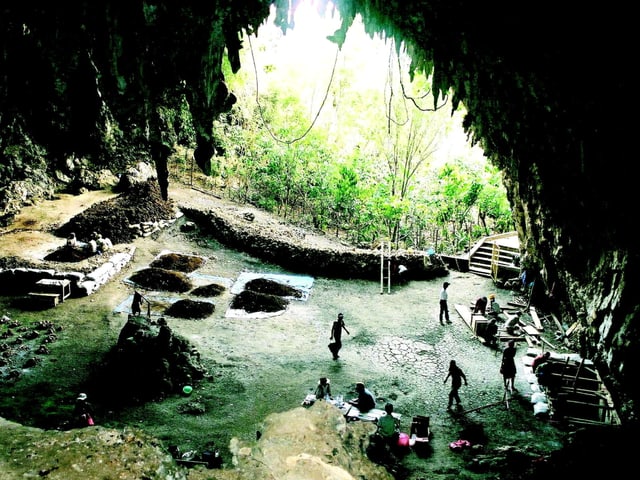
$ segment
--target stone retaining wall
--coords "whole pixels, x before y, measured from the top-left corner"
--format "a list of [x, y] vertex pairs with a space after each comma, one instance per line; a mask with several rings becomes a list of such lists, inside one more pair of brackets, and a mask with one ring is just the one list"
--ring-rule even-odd
[[[260, 259], [277, 264], [294, 272], [331, 278], [380, 280], [381, 274], [381, 260], [379, 251], [350, 247], [320, 248], [316, 246], [308, 247], [304, 245], [304, 239], [294, 243], [288, 238], [278, 239], [260, 232], [260, 226], [254, 226], [248, 221], [244, 224], [227, 220], [223, 215], [212, 210], [204, 211], [192, 208], [180, 207], [185, 216], [198, 224], [202, 232], [208, 234], [230, 248], [246, 252]], [[426, 280], [448, 275], [448, 270], [444, 264], [433, 257], [425, 256], [424, 252], [394, 251], [391, 256], [392, 261], [398, 264], [403, 264], [408, 267], [407, 279]]]
[[136, 247], [131, 247], [130, 251], [117, 253], [111, 256], [109, 260], [88, 274], [72, 271], [59, 271], [52, 269], [24, 268], [24, 267], [0, 270], [0, 284], [4, 286], [5, 294], [23, 294], [33, 291], [34, 285], [41, 279], [69, 280], [71, 284], [71, 297], [78, 297], [87, 296], [93, 293], [106, 283], [125, 266], [132, 260]]

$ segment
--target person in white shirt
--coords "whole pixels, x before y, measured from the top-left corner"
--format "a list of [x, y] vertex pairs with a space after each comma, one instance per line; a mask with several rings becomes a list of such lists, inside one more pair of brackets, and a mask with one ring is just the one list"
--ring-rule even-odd
[[439, 301], [440, 310], [439, 313], [439, 318], [440, 324], [444, 325], [443, 316], [447, 323], [451, 323], [449, 316], [448, 305], [448, 294], [447, 289], [450, 284], [449, 282], [444, 282], [443, 287], [440, 292]]

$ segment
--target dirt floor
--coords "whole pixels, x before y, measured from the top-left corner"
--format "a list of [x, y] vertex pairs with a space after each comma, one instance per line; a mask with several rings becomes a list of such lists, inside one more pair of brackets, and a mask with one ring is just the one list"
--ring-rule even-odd
[[[464, 469], [471, 457], [448, 448], [451, 442], [465, 437], [476, 445], [476, 453], [510, 447], [527, 452], [531, 458], [560, 448], [564, 433], [545, 420], [534, 417], [521, 359], [528, 347], [518, 344], [516, 388], [514, 395], [505, 395], [499, 369], [500, 351], [483, 346], [453, 309], [455, 303], [468, 304], [479, 296], [494, 292], [503, 305], [513, 297], [510, 291], [496, 289], [490, 279], [453, 271], [445, 278], [429, 281], [413, 281], [381, 295], [378, 282], [303, 277], [219, 244], [214, 240], [180, 230], [185, 217], [160, 233], [135, 240], [134, 261], [89, 297], [70, 299], [45, 312], [25, 312], [13, 307], [11, 297], [0, 297], [2, 313], [22, 324], [47, 319], [60, 327], [57, 340], [50, 345], [50, 354], [15, 382], [4, 384], [0, 416], [25, 424], [36, 424], [45, 411], [54, 416], [67, 413], [78, 391], [84, 390], [103, 355], [114, 345], [127, 318], [134, 288], [129, 279], [135, 272], [148, 267], [163, 251], [199, 255], [207, 260], [191, 277], [198, 287], [214, 281], [228, 286], [226, 292], [205, 300], [215, 303], [215, 312], [203, 319], [183, 319], [166, 316], [166, 307], [187, 294], [142, 291], [151, 303], [151, 318], [165, 316], [171, 328], [195, 345], [211, 377], [197, 384], [189, 397], [177, 395], [161, 400], [114, 411], [94, 397], [99, 425], [117, 428], [135, 424], [161, 440], [163, 445], [201, 451], [215, 443], [229, 468], [229, 443], [232, 437], [254, 439], [266, 415], [297, 408], [322, 375], [330, 378], [334, 395], [355, 396], [354, 384], [361, 380], [376, 394], [379, 408], [389, 401], [402, 416], [401, 427], [406, 432], [414, 415], [430, 416], [433, 436], [428, 456], [407, 455], [402, 461], [404, 479], [496, 478]], [[42, 258], [65, 241], [46, 233], [93, 203], [112, 196], [101, 191], [78, 196], [67, 196], [25, 210], [13, 226], [0, 233], [1, 255]], [[307, 298], [291, 300], [285, 311], [253, 315], [229, 308], [234, 297], [233, 286], [242, 275], [282, 275], [311, 286]], [[461, 388], [462, 406], [453, 412], [446, 409], [449, 384], [444, 383], [448, 365], [454, 358], [466, 374], [469, 384]], [[350, 334], [344, 336], [339, 360], [333, 360], [328, 346], [332, 322], [341, 311]], [[437, 318], [439, 293], [443, 280], [450, 281], [449, 298], [452, 324], [440, 325]], [[193, 197], [204, 203], [203, 194], [173, 187], [169, 195], [179, 203]]]

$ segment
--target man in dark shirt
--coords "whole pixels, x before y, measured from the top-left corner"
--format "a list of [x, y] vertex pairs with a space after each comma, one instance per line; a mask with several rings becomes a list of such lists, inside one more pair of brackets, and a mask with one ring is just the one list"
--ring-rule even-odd
[[375, 408], [376, 402], [375, 398], [371, 391], [369, 391], [361, 381], [356, 384], [356, 392], [358, 393], [358, 397], [349, 401], [350, 404], [355, 406], [362, 412], [367, 412], [372, 409]]

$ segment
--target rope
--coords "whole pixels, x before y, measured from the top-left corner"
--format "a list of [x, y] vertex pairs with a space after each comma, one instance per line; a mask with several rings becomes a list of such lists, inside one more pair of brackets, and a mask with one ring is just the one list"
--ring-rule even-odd
[[[400, 59], [400, 55], [397, 55], [397, 60], [399, 76], [399, 81], [403, 97], [406, 100], [410, 100], [417, 109], [424, 112], [431, 111], [436, 111], [443, 107], [447, 104], [448, 100], [448, 95], [444, 95], [443, 103], [433, 108], [423, 107], [419, 106], [415, 97], [409, 96], [406, 92], [402, 74], [402, 69]], [[423, 96], [418, 97], [419, 100], [423, 100], [430, 94], [431, 90], [429, 90], [422, 95]], [[394, 47], [392, 42], [392, 44], [390, 48]]]
[[263, 110], [259, 98], [259, 88], [258, 73], [251, 38], [252, 37], [248, 36], [255, 76], [256, 88], [256, 102], [261, 119], [270, 136], [277, 142], [290, 145], [301, 140], [311, 131], [319, 117], [320, 114], [323, 109], [329, 94], [330, 88], [331, 87], [336, 69], [340, 48], [336, 46], [336, 53], [330, 79], [326, 89], [324, 97], [320, 106], [312, 122], [303, 134], [298, 137], [288, 140], [281, 139], [276, 136], [269, 127], [264, 117]]

